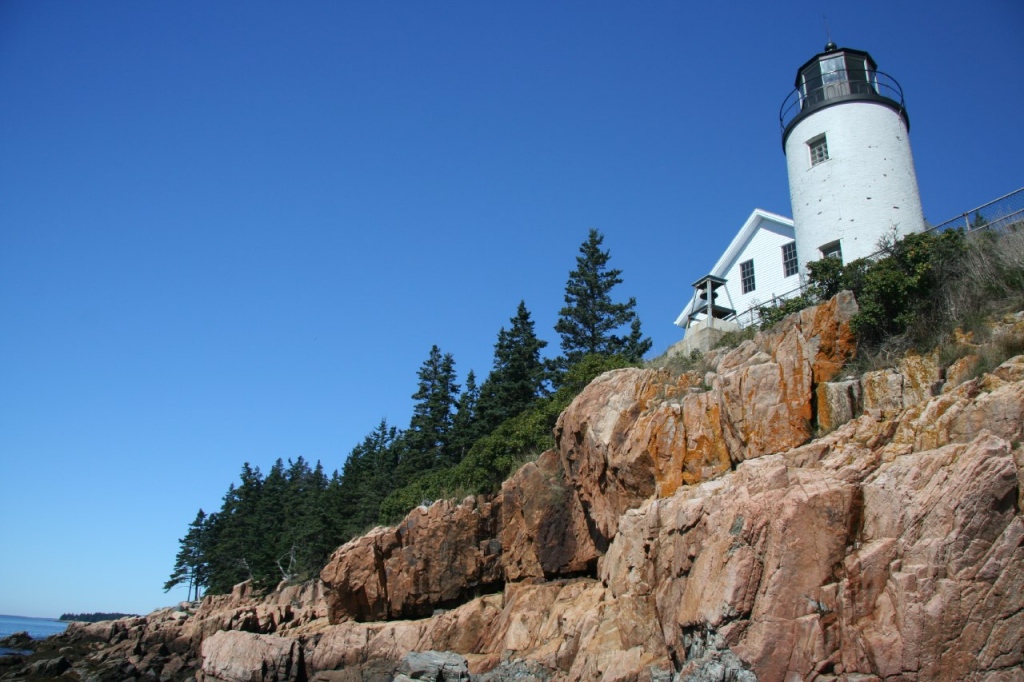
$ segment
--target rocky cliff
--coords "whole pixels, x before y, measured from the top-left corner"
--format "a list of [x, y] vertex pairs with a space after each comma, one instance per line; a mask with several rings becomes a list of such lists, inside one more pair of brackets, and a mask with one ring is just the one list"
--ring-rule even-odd
[[[967, 380], [970, 357], [943, 369], [934, 356], [904, 358], [898, 367], [849, 378], [840, 373], [854, 351], [848, 322], [856, 308], [852, 297], [844, 295], [796, 315], [735, 349], [708, 354], [705, 372], [675, 376], [663, 370], [619, 370], [599, 377], [563, 412], [556, 429], [557, 449], [522, 467], [494, 497], [439, 502], [414, 510], [396, 527], [378, 528], [338, 549], [316, 584], [255, 599], [241, 587], [230, 597], [208, 597], [194, 614], [166, 611], [143, 618], [73, 628], [63, 639], [64, 646], [92, 647], [86, 657], [68, 661], [80, 677], [120, 670], [121, 677], [215, 680], [305, 680], [516, 678], [573, 680], [1024, 679], [1024, 520], [1021, 515], [1024, 460], [1024, 355], [1010, 359], [988, 374]], [[1024, 315], [1005, 322], [1006, 333], [1024, 335]]]

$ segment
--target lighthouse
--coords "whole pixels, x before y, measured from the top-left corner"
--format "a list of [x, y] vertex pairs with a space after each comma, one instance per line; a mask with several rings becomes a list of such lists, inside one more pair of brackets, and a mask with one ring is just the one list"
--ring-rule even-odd
[[900, 85], [894, 78], [877, 70], [877, 64], [867, 52], [829, 45], [798, 69], [794, 88], [780, 109], [783, 147], [786, 156], [796, 243], [801, 277], [806, 275], [806, 263], [824, 257], [838, 257], [845, 263], [876, 253], [881, 238], [924, 230], [924, 220], [909, 139], [910, 122]]

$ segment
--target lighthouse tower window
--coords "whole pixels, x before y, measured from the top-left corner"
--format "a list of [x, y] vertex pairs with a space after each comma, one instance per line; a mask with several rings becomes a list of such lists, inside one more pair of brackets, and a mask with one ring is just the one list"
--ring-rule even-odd
[[842, 253], [840, 241], [836, 240], [820, 247], [820, 251], [823, 258], [837, 258], [842, 263]]
[[825, 135], [821, 135], [806, 142], [810, 152], [810, 159], [812, 167], [821, 163], [829, 159], [827, 140]]
[[747, 294], [755, 289], [755, 281], [753, 260], [748, 260], [740, 264], [741, 270], [741, 279], [742, 293]]

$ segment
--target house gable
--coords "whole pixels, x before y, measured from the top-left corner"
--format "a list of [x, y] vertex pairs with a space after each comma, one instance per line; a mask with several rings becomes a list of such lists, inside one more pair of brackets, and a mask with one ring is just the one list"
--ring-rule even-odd
[[[727, 297], [738, 314], [740, 323], [747, 324], [751, 321], [747, 312], [752, 306], [769, 302], [775, 297], [785, 297], [794, 293], [799, 287], [799, 276], [795, 274], [787, 276], [784, 269], [783, 248], [794, 241], [793, 220], [759, 209], [755, 209], [728, 246], [709, 274], [726, 279]], [[692, 299], [675, 321], [676, 326], [686, 327], [688, 317], [696, 304]], [[744, 292], [744, 275], [747, 275], [748, 290]]]

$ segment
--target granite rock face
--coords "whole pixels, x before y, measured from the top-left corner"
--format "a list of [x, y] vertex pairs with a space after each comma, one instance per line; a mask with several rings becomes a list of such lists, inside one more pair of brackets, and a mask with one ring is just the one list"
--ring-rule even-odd
[[557, 453], [549, 450], [533, 462], [526, 464], [503, 484], [500, 495], [502, 501], [501, 546], [505, 580], [510, 582], [534, 579], [540, 579], [594, 572], [599, 553], [590, 534], [582, 502], [574, 488], [567, 484]]
[[195, 613], [169, 612], [78, 628], [68, 636], [98, 642], [89, 665], [126, 665], [171, 680], [319, 680], [462, 679], [605, 680], [1024, 680], [1024, 355], [972, 380], [964, 366], [939, 367], [936, 356], [909, 357], [892, 369], [856, 377], [839, 375], [854, 350], [848, 322], [855, 309], [852, 298], [842, 297], [799, 314], [731, 351], [708, 354], [708, 370], [676, 376], [657, 370], [617, 370], [596, 379], [562, 415], [556, 430], [557, 448], [521, 468], [494, 497], [444, 501], [414, 510], [398, 527], [378, 528], [338, 549], [318, 582], [256, 599], [243, 584], [230, 596], [207, 598]]
[[601, 576], [615, 595], [649, 599], [655, 606], [668, 642], [682, 643], [704, 631], [719, 633], [732, 652], [764, 679], [809, 679], [824, 673], [859, 673], [888, 677], [914, 673], [925, 679], [962, 679], [976, 672], [1021, 664], [1024, 642], [1015, 620], [1024, 618], [1022, 526], [1017, 500], [1018, 480], [1010, 442], [986, 432], [966, 443], [950, 443], [934, 450], [898, 455], [888, 462], [865, 446], [878, 433], [869, 416], [836, 432], [825, 449], [813, 454], [817, 467], [806, 467], [808, 452], [773, 455], [746, 462], [722, 479], [694, 487], [666, 500], [655, 500], [627, 514], [602, 564]]
[[[501, 542], [506, 588], [500, 599], [489, 597], [483, 633], [453, 649], [467, 656], [474, 674], [496, 669], [511, 657], [538, 665], [556, 679], [654, 679], [666, 674], [692, 675], [694, 679], [811, 679], [822, 676], [960, 679], [1013, 669], [1022, 664], [1020, 542], [1024, 407], [1024, 361], [1014, 358], [980, 379], [948, 386], [934, 356], [910, 356], [893, 369], [856, 379], [837, 376], [854, 351], [848, 321], [855, 309], [851, 300], [840, 297], [718, 357], [712, 373], [674, 377], [653, 370], [621, 370], [601, 376], [563, 413], [556, 430], [558, 449], [519, 471], [503, 488]], [[450, 645], [446, 629], [423, 623], [404, 640], [409, 651]], [[471, 602], [427, 623], [478, 612], [486, 602]], [[378, 647], [383, 632], [357, 638], [363, 652]], [[829, 434], [812, 441], [813, 429]]]
[[582, 503], [597, 548], [602, 551], [616, 534], [619, 516], [651, 496], [670, 497], [681, 485], [690, 485], [722, 475], [738, 462], [793, 448], [810, 440], [815, 403], [814, 383], [828, 381], [855, 352], [849, 321], [857, 309], [851, 295], [842, 293], [826, 304], [789, 317], [767, 334], [761, 334], [718, 359], [716, 371], [703, 377], [686, 374], [676, 378], [654, 370], [618, 370], [598, 377], [562, 414], [555, 429], [564, 473]]
[[380, 620], [428, 615], [437, 607], [465, 599], [475, 592], [489, 590], [502, 581], [500, 530], [501, 512], [500, 498], [491, 501], [470, 497], [459, 503], [446, 499], [414, 510], [395, 528], [380, 527], [338, 548], [321, 574], [321, 579], [330, 587], [327, 597], [331, 620]]

